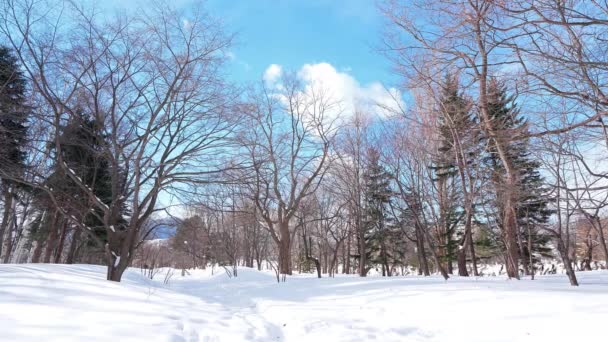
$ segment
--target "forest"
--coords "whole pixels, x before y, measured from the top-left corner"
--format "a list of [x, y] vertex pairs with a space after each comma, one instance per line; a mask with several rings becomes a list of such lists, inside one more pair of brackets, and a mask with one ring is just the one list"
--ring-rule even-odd
[[0, 9], [0, 262], [105, 265], [107, 280], [120, 282], [130, 266], [152, 277], [164, 268], [187, 270], [210, 268], [237, 278], [242, 267], [271, 271], [279, 282], [290, 281], [292, 275], [310, 273], [321, 279], [346, 274], [361, 277], [441, 276], [449, 282], [454, 277], [503, 276], [515, 280], [550, 274], [565, 274], [571, 286], [579, 286], [579, 274], [608, 267], [608, 128], [603, 118], [608, 117], [608, 4], [593, 0], [384, 0], [376, 5], [384, 23], [373, 44], [376, 53], [389, 63], [397, 84], [386, 85], [385, 101], [344, 101], [325, 83], [304, 80], [296, 70], [284, 70], [239, 83], [229, 78], [226, 67], [239, 34], [199, 3], [185, 10], [158, 0], [135, 11], [106, 15], [87, 1], [3, 0]]

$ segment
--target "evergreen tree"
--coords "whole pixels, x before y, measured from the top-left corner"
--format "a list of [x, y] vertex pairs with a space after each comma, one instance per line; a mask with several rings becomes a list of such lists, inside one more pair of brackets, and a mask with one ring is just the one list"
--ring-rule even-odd
[[[101, 148], [105, 138], [97, 121], [80, 112], [76, 114], [72, 120], [63, 130], [59, 140], [61, 147], [62, 158], [71, 172], [75, 174], [84, 183], [87, 188], [91, 189], [97, 198], [109, 206], [112, 200], [112, 186], [108, 160], [102, 154]], [[69, 176], [64, 174], [64, 168], [57, 168], [57, 175], [68, 179], [69, 193], [73, 194], [72, 199], [81, 205], [72, 206], [77, 210], [82, 221], [91, 231], [105, 242], [107, 238], [105, 229], [102, 222], [103, 213], [99, 208], [90, 209], [88, 197], [80, 187], [72, 181], [69, 181]], [[89, 241], [88, 245], [93, 247], [93, 242]]]
[[[458, 78], [448, 73], [443, 83], [437, 111], [439, 147], [433, 161], [434, 181], [437, 188], [440, 212], [438, 235], [438, 239], [442, 248], [441, 258], [447, 265], [447, 272], [452, 274], [452, 263], [456, 258], [458, 242], [462, 238], [463, 232], [457, 230], [461, 223], [464, 213], [462, 193], [458, 188], [463, 186], [462, 182], [456, 180], [458, 173], [458, 166], [456, 156], [457, 152], [456, 140], [462, 145], [470, 146], [470, 140], [474, 139], [473, 129], [476, 124], [470, 110], [471, 104], [461, 93]], [[473, 157], [471, 152], [466, 157]]]
[[0, 46], [0, 183], [4, 207], [2, 219], [0, 223], [0, 254], [1, 254], [13, 206], [13, 202], [17, 194], [18, 183], [14, 180], [22, 177], [25, 167], [26, 154], [24, 148], [27, 138], [27, 124], [29, 108], [26, 104], [26, 81], [20, 69], [16, 59], [8, 48]]
[[[494, 79], [490, 83], [489, 91], [488, 111], [500, 134], [494, 139], [502, 139], [506, 144], [509, 157], [518, 173], [518, 182], [516, 212], [518, 227], [518, 240], [521, 260], [526, 274], [530, 273], [534, 264], [541, 256], [550, 256], [549, 237], [542, 232], [542, 227], [547, 224], [553, 212], [548, 206], [551, 199], [547, 196], [548, 191], [544, 186], [544, 180], [539, 171], [541, 164], [529, 153], [529, 143], [528, 139], [514, 140], [509, 138], [525, 131], [525, 121], [516, 105], [514, 96], [508, 95], [506, 86]], [[498, 215], [502, 215], [501, 202], [500, 196], [505, 172], [497, 154], [495, 141], [491, 138], [487, 143], [488, 154], [485, 160], [490, 169], [492, 182], [495, 188], [495, 198]], [[500, 218], [496, 221], [500, 224], [504, 221]]]
[[[101, 147], [105, 138], [102, 133], [98, 122], [82, 112], [77, 112], [61, 130], [59, 140], [61, 155], [64, 166], [54, 165], [54, 171], [46, 178], [45, 185], [52, 193], [55, 201], [51, 200], [45, 192], [39, 191], [36, 197], [36, 204], [39, 209], [39, 217], [33, 221], [31, 238], [36, 240], [40, 244], [45, 242], [53, 244], [56, 236], [56, 223], [52, 217], [56, 214], [55, 202], [69, 216], [70, 221], [76, 219], [87, 227], [88, 233], [85, 237], [83, 248], [92, 252], [102, 252], [104, 245], [100, 246], [91, 238], [91, 234], [97, 236], [101, 242], [107, 242], [107, 233], [103, 224], [103, 212], [97, 207], [91, 205], [89, 196], [82, 187], [73, 180], [66, 172], [71, 172], [89, 189], [93, 192], [98, 199], [109, 206], [113, 198], [110, 170], [108, 161], [101, 152]], [[126, 224], [126, 220], [122, 217], [126, 212], [126, 206], [123, 205], [119, 224]], [[80, 236], [78, 228], [72, 239], [77, 240]], [[80, 242], [74, 240], [72, 244]]]
[[454, 176], [457, 172], [457, 167], [455, 155], [455, 138], [463, 140], [463, 144], [473, 136], [472, 131], [476, 124], [475, 119], [470, 111], [471, 103], [461, 94], [459, 82], [457, 77], [450, 74], [447, 74], [443, 83], [437, 111], [438, 117], [438, 131], [439, 143], [438, 152], [434, 159], [434, 164], [433, 168], [437, 177], [446, 176]]
[[391, 275], [391, 265], [395, 263], [395, 257], [392, 252], [394, 249], [390, 245], [394, 240], [395, 235], [398, 230], [390, 213], [389, 207], [394, 194], [390, 187], [390, 175], [380, 163], [380, 154], [376, 149], [370, 148], [368, 152], [368, 162], [367, 169], [364, 175], [365, 187], [364, 191], [365, 200], [364, 219], [366, 247], [366, 259], [368, 263], [367, 268], [368, 270], [377, 264], [381, 265], [383, 275]]

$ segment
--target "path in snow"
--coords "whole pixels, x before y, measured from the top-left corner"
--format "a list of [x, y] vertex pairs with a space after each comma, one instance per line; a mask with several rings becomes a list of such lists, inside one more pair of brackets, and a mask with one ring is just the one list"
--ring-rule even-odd
[[3, 341], [330, 341], [563, 341], [596, 338], [604, 335], [603, 325], [608, 313], [608, 271], [579, 273], [581, 288], [569, 287], [565, 276], [544, 276], [534, 280], [510, 281], [503, 278], [453, 278], [446, 282], [436, 277], [361, 278], [343, 277], [318, 279], [308, 276], [296, 276], [289, 278], [287, 283], [277, 284], [273, 275], [248, 269], [239, 269], [239, 277], [230, 279], [221, 270], [212, 277], [208, 271], [193, 271], [190, 276], [181, 277], [178, 270], [168, 286], [161, 285], [162, 275], [157, 276], [161, 282], [147, 280], [136, 270], [129, 270], [121, 284], [104, 281], [105, 268], [100, 266], [27, 264], [23, 265], [0, 265], [0, 333]]

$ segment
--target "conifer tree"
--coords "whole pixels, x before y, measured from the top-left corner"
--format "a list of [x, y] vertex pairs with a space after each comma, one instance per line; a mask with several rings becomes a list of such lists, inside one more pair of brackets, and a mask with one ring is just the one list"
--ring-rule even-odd
[[[95, 206], [91, 205], [89, 196], [66, 173], [66, 168], [55, 164], [54, 171], [46, 178], [45, 185], [53, 194], [53, 202], [43, 190], [37, 193], [36, 204], [39, 210], [38, 218], [33, 221], [31, 238], [37, 241], [39, 245], [47, 243], [48, 256], [57, 248], [56, 253], [61, 251], [61, 244], [57, 247], [58, 241], [57, 222], [61, 221], [67, 224], [72, 220], [77, 220], [85, 226], [87, 230], [84, 240], [80, 238], [81, 232], [78, 228], [74, 232], [67, 260], [73, 262], [76, 246], [82, 242], [82, 250], [94, 253], [101, 253], [104, 246], [98, 244], [107, 242], [107, 233], [103, 224], [103, 213]], [[61, 130], [59, 139], [61, 158], [67, 169], [80, 179], [87, 188], [92, 190], [96, 197], [108, 206], [112, 199], [112, 187], [108, 161], [101, 152], [104, 137], [96, 121], [81, 111], [76, 113], [71, 119]], [[61, 205], [61, 212], [66, 213], [68, 217], [63, 217], [54, 205]], [[123, 215], [127, 208], [123, 206]], [[124, 219], [118, 221], [126, 223]]]
[[[551, 200], [547, 195], [548, 191], [544, 186], [544, 180], [539, 171], [541, 164], [529, 153], [529, 140], [513, 140], [508, 138], [525, 130], [525, 121], [516, 105], [514, 96], [508, 94], [506, 86], [494, 78], [490, 84], [488, 109], [492, 119], [501, 133], [496, 139], [503, 139], [508, 147], [508, 154], [518, 174], [518, 182], [516, 210], [516, 215], [518, 227], [518, 241], [520, 257], [523, 265], [525, 274], [530, 274], [534, 269], [534, 265], [540, 257], [549, 256], [550, 249], [547, 245], [550, 237], [542, 233], [542, 227], [547, 224], [553, 212], [548, 207]], [[500, 206], [504, 175], [504, 170], [497, 155], [496, 144], [493, 139], [488, 139], [488, 155], [485, 159], [490, 169], [492, 182], [494, 186], [496, 211], [499, 216], [504, 212]], [[503, 222], [501, 218], [497, 220], [499, 225]]]
[[0, 189], [2, 196], [4, 209], [0, 225], [0, 255], [3, 249], [4, 239], [11, 216], [14, 202], [19, 184], [14, 180], [21, 177], [25, 169], [26, 154], [24, 148], [27, 138], [27, 124], [29, 108], [26, 104], [26, 81], [20, 69], [16, 59], [8, 48], [0, 46]]
[[391, 266], [394, 262], [392, 252], [389, 243], [397, 230], [392, 217], [391, 218], [389, 207], [394, 194], [390, 187], [390, 175], [380, 163], [380, 153], [375, 149], [371, 147], [368, 151], [368, 162], [367, 169], [364, 175], [365, 187], [365, 202], [364, 219], [366, 247], [366, 259], [368, 263], [367, 267], [368, 271], [374, 265], [380, 264], [382, 269], [383, 276], [391, 276]]
[[[463, 243], [465, 232], [456, 230], [462, 225], [465, 214], [463, 187], [467, 186], [463, 177], [459, 177], [458, 158], [461, 149], [465, 149], [462, 163], [470, 164], [473, 156], [470, 147], [475, 144], [475, 139], [473, 129], [475, 121], [470, 110], [471, 104], [461, 93], [458, 78], [450, 74], [447, 74], [441, 88], [441, 93], [437, 110], [437, 129], [439, 144], [433, 163], [434, 179], [438, 195], [439, 206], [438, 239], [442, 249], [441, 258], [446, 264], [448, 273], [452, 273], [452, 262], [456, 259], [457, 247]], [[467, 275], [466, 270], [459, 270], [461, 275]]]

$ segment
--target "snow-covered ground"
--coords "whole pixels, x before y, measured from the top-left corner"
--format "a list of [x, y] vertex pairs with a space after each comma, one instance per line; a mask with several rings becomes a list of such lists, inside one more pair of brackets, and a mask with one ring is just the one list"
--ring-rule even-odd
[[318, 279], [307, 276], [293, 276], [285, 283], [277, 284], [273, 274], [240, 268], [238, 278], [228, 278], [221, 270], [212, 276], [206, 271], [195, 271], [189, 276], [181, 277], [178, 270], [167, 285], [162, 285], [163, 275], [157, 275], [158, 281], [149, 281], [137, 270], [128, 270], [121, 284], [104, 281], [105, 267], [85, 265], [53, 265], [25, 264], [21, 265], [0, 265], [0, 341], [333, 341], [471, 341], [598, 341], [605, 337], [605, 321], [608, 316], [608, 271], [595, 271], [578, 274], [581, 284], [579, 288], [570, 287], [563, 275], [539, 277], [535, 280], [510, 281], [500, 277], [470, 278], [453, 278], [446, 282], [436, 277], [361, 278], [343, 277]]

